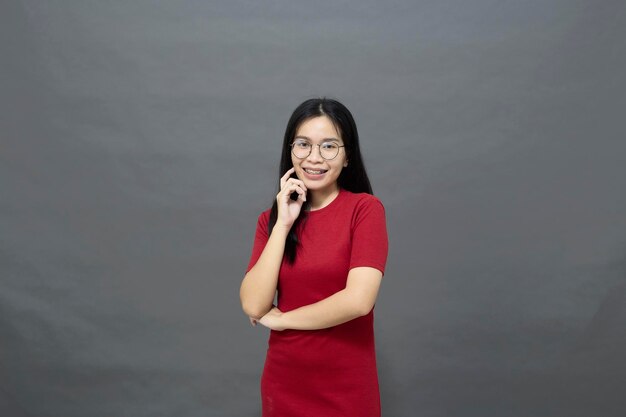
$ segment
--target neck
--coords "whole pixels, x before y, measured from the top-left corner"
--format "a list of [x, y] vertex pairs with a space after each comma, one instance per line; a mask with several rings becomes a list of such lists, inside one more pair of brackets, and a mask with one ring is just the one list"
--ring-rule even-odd
[[320, 209], [324, 207], [334, 200], [339, 193], [339, 188], [337, 184], [333, 189], [327, 190], [311, 190], [310, 195], [311, 200], [310, 204], [311, 210], [316, 210]]

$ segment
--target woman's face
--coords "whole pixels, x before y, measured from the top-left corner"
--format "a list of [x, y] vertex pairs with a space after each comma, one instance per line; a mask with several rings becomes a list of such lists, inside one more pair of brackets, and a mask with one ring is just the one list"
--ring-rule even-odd
[[307, 189], [312, 191], [331, 192], [337, 189], [337, 181], [343, 167], [347, 166], [345, 147], [339, 147], [337, 157], [330, 159], [324, 159], [321, 154], [322, 149], [319, 145], [326, 144], [326, 149], [332, 149], [334, 145], [343, 146], [344, 142], [330, 119], [326, 116], [320, 116], [306, 120], [297, 128], [293, 143], [305, 141], [312, 145], [311, 153], [302, 159], [295, 156], [292, 147], [291, 159], [298, 178], [304, 182]]

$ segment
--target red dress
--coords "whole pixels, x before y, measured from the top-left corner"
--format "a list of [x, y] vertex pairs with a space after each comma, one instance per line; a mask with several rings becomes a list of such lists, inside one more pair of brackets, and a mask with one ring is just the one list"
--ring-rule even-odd
[[[375, 352], [372, 310], [369, 314], [327, 329], [271, 331], [261, 385], [263, 417], [380, 417], [380, 401]], [[322, 300], [345, 288], [349, 269], [361, 266], [373, 267], [384, 273], [388, 248], [384, 207], [376, 197], [365, 193], [354, 193], [341, 189], [339, 195], [324, 208], [310, 212], [298, 234], [300, 245], [294, 265], [283, 260], [278, 279], [278, 308], [284, 312]], [[270, 209], [259, 216], [252, 254], [247, 271], [255, 265], [263, 250], [268, 238], [267, 229]]]

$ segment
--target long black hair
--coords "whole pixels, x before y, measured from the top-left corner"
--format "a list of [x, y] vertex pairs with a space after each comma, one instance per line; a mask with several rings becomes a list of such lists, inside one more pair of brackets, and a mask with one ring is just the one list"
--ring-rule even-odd
[[[366, 172], [360, 150], [358, 132], [353, 116], [345, 106], [336, 100], [322, 97], [306, 100], [295, 109], [288, 122], [285, 132], [280, 162], [278, 191], [280, 191], [280, 179], [287, 171], [293, 167], [291, 156], [291, 144], [300, 125], [309, 119], [321, 116], [327, 116], [332, 122], [344, 142], [348, 166], [343, 168], [338, 178], [338, 187], [356, 193], [364, 193], [373, 194], [372, 188]], [[303, 227], [306, 216], [306, 212], [310, 207], [310, 200], [307, 194], [307, 201], [303, 204], [300, 213], [287, 236], [284, 255], [292, 265], [296, 258], [297, 247], [299, 243], [296, 233], [299, 227]], [[278, 210], [277, 202], [274, 197], [268, 225], [268, 236], [277, 220]]]

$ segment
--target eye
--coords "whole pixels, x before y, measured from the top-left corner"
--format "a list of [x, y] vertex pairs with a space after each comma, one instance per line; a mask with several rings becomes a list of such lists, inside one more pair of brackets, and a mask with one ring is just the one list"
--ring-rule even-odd
[[308, 149], [310, 146], [311, 145], [307, 142], [302, 140], [298, 140], [294, 142], [293, 146], [297, 149]]
[[321, 147], [322, 149], [332, 151], [338, 149], [338, 144], [334, 142], [326, 142], [321, 145]]

